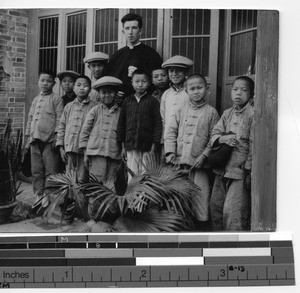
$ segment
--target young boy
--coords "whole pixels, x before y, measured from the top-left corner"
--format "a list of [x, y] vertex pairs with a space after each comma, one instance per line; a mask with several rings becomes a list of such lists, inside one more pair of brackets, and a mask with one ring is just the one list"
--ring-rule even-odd
[[87, 182], [89, 178], [88, 171], [84, 164], [84, 155], [82, 151], [79, 147], [79, 137], [82, 126], [89, 111], [92, 107], [96, 106], [95, 102], [90, 100], [89, 95], [91, 88], [91, 80], [87, 76], [81, 75], [76, 78], [74, 89], [76, 95], [76, 99], [65, 107], [60, 122], [58, 130], [56, 146], [60, 149], [61, 158], [66, 164], [66, 171], [75, 170], [77, 171], [77, 178], [79, 182]]
[[169, 80], [168, 73], [166, 68], [157, 68], [152, 71], [152, 82], [155, 87], [156, 88], [152, 94], [159, 102], [161, 101], [161, 97], [164, 92], [169, 88]]
[[76, 97], [76, 95], [73, 90], [76, 78], [79, 76], [79, 73], [70, 70], [66, 70], [64, 71], [60, 71], [57, 75], [58, 79], [59, 77], [61, 87], [63, 90], [65, 94], [61, 97], [63, 99], [63, 103], [64, 107], [69, 103], [73, 101]]
[[[104, 75], [104, 70], [105, 72], [109, 57], [107, 54], [100, 52], [93, 52], [89, 54], [83, 59], [84, 63], [88, 63], [88, 67], [91, 71], [92, 79], [92, 84]], [[101, 102], [99, 94], [99, 92], [94, 89], [92, 89], [90, 93], [90, 99], [95, 102], [97, 103]]]
[[[145, 153], [152, 151], [152, 152], [156, 152], [157, 146], [160, 142], [162, 130], [162, 122], [159, 110], [159, 103], [156, 98], [155, 98], [146, 92], [150, 84], [150, 80], [147, 74], [143, 71], [138, 69], [133, 72], [132, 81], [132, 85], [136, 93], [126, 98], [123, 103], [118, 124], [117, 135], [117, 140], [120, 146], [122, 145], [122, 155], [127, 155], [127, 166], [136, 174], [139, 170], [139, 164], [141, 160], [143, 160]], [[131, 178], [129, 175], [129, 181]]]
[[219, 120], [219, 116], [216, 110], [211, 106], [206, 103], [206, 95], [208, 87], [205, 77], [199, 74], [193, 74], [186, 79], [186, 91], [189, 97], [189, 101], [184, 103], [180, 107], [175, 109], [174, 113], [165, 136], [166, 163], [170, 162], [175, 164], [179, 164], [183, 169], [191, 169], [192, 165], [194, 167], [190, 173], [190, 178], [201, 190], [201, 196], [200, 193], [195, 201], [195, 205], [197, 213], [197, 219], [200, 221], [208, 221], [210, 192], [209, 177], [208, 169], [202, 168], [203, 163], [210, 151], [210, 147], [209, 143], [211, 132], [213, 128]]
[[33, 180], [33, 190], [37, 195], [37, 202], [42, 195], [41, 188], [45, 187], [47, 176], [58, 173], [59, 169], [59, 152], [55, 149], [56, 137], [59, 123], [63, 110], [63, 100], [55, 94], [52, 90], [55, 84], [55, 74], [46, 70], [39, 73], [38, 85], [41, 92], [33, 101], [29, 112], [27, 125], [25, 134], [25, 138], [27, 142], [26, 147], [27, 149], [30, 144], [31, 154], [31, 165]]
[[89, 112], [81, 131], [79, 144], [80, 148], [84, 150], [86, 163], [89, 167], [89, 172], [97, 178], [99, 182], [104, 182], [115, 174], [116, 168], [120, 162], [121, 157], [120, 155], [121, 151], [117, 143], [116, 138], [117, 126], [120, 113], [120, 109], [116, 103], [116, 99], [118, 91], [122, 83], [119, 79], [110, 76], [106, 76], [99, 79], [93, 84], [93, 88], [99, 92], [102, 102], [92, 109]]
[[[193, 61], [187, 58], [182, 56], [177, 55], [165, 61], [162, 65], [162, 67], [167, 69], [170, 81], [170, 88], [164, 92], [161, 98], [160, 111], [163, 123], [164, 134], [166, 133], [168, 127], [172, 117], [174, 114], [174, 108], [181, 105], [185, 102], [189, 100], [188, 96], [184, 88], [184, 85], [189, 68], [193, 66]], [[165, 138], [163, 133], [163, 139]]]
[[254, 83], [252, 79], [246, 76], [241, 76], [236, 78], [233, 84], [231, 92], [231, 98], [233, 102], [233, 107], [229, 109], [225, 110], [220, 120], [214, 128], [212, 132], [211, 144], [213, 147], [226, 144], [233, 148], [231, 155], [224, 169], [220, 170], [213, 170], [216, 175], [215, 179], [210, 203], [210, 207], [212, 222], [212, 227], [214, 231], [235, 231], [248, 230], [250, 227], [250, 188], [252, 155], [251, 151], [252, 145], [252, 129], [254, 112], [252, 107], [249, 102], [252, 98], [254, 93]]

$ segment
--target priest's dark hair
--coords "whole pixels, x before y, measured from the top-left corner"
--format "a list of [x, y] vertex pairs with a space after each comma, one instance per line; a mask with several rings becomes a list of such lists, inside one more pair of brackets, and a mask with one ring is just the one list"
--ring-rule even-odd
[[137, 14], [133, 13], [130, 13], [126, 14], [126, 15], [122, 17], [121, 21], [124, 27], [124, 23], [127, 21], [137, 21], [138, 23], [139, 28], [141, 29], [143, 25], [143, 21], [141, 16]]

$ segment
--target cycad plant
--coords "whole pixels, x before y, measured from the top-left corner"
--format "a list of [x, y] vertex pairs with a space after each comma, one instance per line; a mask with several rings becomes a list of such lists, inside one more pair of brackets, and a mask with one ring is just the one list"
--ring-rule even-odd
[[[103, 183], [92, 177], [89, 183], [82, 184], [76, 183], [76, 173], [59, 174], [50, 176], [46, 189], [50, 190], [50, 204], [43, 214], [46, 219], [50, 217], [55, 207], [60, 205], [63, 220], [66, 213], [72, 211], [73, 215], [87, 223], [76, 231], [88, 232], [93, 231], [103, 232], [107, 231], [122, 232], [159, 232], [188, 231], [193, 229], [195, 215], [202, 208], [200, 204], [195, 205], [193, 199], [201, 197], [201, 191], [195, 184], [188, 179], [188, 172], [182, 170], [177, 166], [164, 165], [153, 155], [149, 153], [144, 163], [140, 162], [143, 166], [142, 171], [134, 175], [128, 185], [126, 175], [128, 170], [125, 163], [121, 163], [115, 177]], [[94, 229], [93, 225], [98, 225], [98, 229]]]

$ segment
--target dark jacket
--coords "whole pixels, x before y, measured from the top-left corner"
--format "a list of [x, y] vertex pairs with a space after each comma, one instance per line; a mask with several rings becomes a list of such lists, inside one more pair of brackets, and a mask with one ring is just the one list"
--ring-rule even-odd
[[[126, 95], [130, 95], [134, 93], [131, 83], [131, 77], [128, 76], [128, 67], [133, 66], [145, 72], [151, 77], [152, 70], [155, 69], [160, 68], [162, 63], [162, 59], [158, 53], [154, 49], [147, 45], [141, 43], [131, 48], [127, 46], [120, 49], [113, 54], [110, 59], [107, 68], [107, 74], [119, 78], [123, 83], [123, 89]], [[152, 91], [148, 88], [148, 92]]]
[[156, 98], [155, 98], [149, 94], [146, 94], [141, 97], [139, 104], [134, 95], [132, 95], [126, 98], [123, 103], [118, 123], [117, 134], [117, 142], [120, 143], [124, 142], [126, 151], [134, 150], [143, 151], [150, 151], [153, 143], [159, 143], [161, 138], [162, 130], [162, 121], [160, 113], [159, 104]]
[[70, 97], [67, 95], [66, 94], [61, 97], [63, 99], [63, 103], [64, 107], [69, 103], [75, 100], [76, 96], [75, 92], [73, 90], [71, 97]]

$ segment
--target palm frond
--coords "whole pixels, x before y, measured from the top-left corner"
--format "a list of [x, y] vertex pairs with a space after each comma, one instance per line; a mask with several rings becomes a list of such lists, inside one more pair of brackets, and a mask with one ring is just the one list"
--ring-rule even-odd
[[[68, 198], [69, 193], [67, 188], [63, 188], [58, 191], [52, 193], [51, 196], [50, 203], [44, 212], [43, 217], [48, 220], [51, 218], [55, 209], [58, 205], [63, 203], [65, 200], [65, 196], [67, 196]], [[48, 195], [44, 195], [41, 199], [46, 196]]]
[[[107, 214], [111, 214], [112, 210], [117, 213], [117, 217], [120, 214], [126, 213], [127, 208], [128, 204], [128, 198], [124, 198], [115, 193], [112, 189], [108, 188], [107, 186], [100, 183], [94, 182], [83, 184], [80, 188], [85, 195], [88, 199], [89, 205], [89, 212], [92, 219], [97, 220], [104, 218]], [[118, 209], [116, 212], [116, 207]]]
[[91, 220], [88, 213], [87, 200], [80, 190], [79, 188], [73, 187], [73, 189], [72, 189], [75, 202], [75, 207], [76, 213], [79, 217], [79, 218], [84, 220], [85, 221]]
[[67, 232], [78, 233], [99, 233], [114, 232], [113, 227], [107, 223], [105, 222], [100, 221], [96, 222], [93, 220], [89, 220], [88, 222], [82, 223], [83, 222], [76, 223], [74, 227]]
[[156, 208], [152, 208], [144, 211], [141, 213], [135, 213], [127, 214], [117, 219], [113, 226], [114, 229], [119, 232], [168, 232], [185, 231], [189, 231], [193, 229], [193, 222], [189, 219], [180, 214], [174, 213], [170, 213], [165, 210], [160, 210]]
[[[87, 201], [81, 191], [77, 182], [77, 176], [75, 171], [61, 173], [49, 176], [47, 180], [47, 186], [42, 189], [44, 196], [42, 197], [49, 197], [50, 203], [44, 212], [44, 218], [48, 220], [52, 217], [54, 211], [59, 205], [61, 214], [61, 221], [63, 221], [67, 213], [72, 213], [72, 212], [85, 221], [89, 220], [90, 218], [88, 215]], [[74, 208], [69, 207], [71, 203], [75, 203]], [[41, 200], [40, 202], [36, 204], [41, 204]]]
[[[130, 195], [133, 199], [130, 206], [133, 210], [137, 210], [141, 211], [141, 203], [146, 210], [145, 200], [147, 200], [153, 204], [158, 205], [166, 209], [170, 212], [174, 212], [184, 214], [193, 214], [192, 203], [192, 195], [196, 192], [200, 192], [197, 186], [185, 177], [181, 178], [180, 177], [175, 180], [165, 181], [160, 180], [160, 178], [153, 178], [144, 174], [142, 175], [143, 179], [139, 180], [134, 187], [133, 185], [131, 189]], [[125, 196], [130, 196], [126, 192]]]
[[188, 178], [188, 176], [189, 172], [186, 170], [182, 170], [178, 165], [174, 165], [166, 164], [159, 159], [159, 157], [154, 154], [150, 153], [146, 153], [144, 157], [144, 162], [141, 161], [140, 164], [142, 164], [144, 169], [141, 173], [151, 176], [151, 178], [155, 178], [160, 180], [162, 182], [175, 180], [179, 178]]

